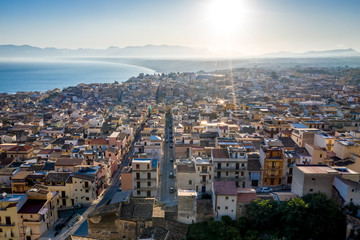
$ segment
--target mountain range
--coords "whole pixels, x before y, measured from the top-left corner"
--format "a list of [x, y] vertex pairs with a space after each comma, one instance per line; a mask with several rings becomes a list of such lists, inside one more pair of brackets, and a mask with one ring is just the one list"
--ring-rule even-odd
[[[88, 48], [72, 49], [44, 48], [35, 47], [27, 45], [18, 46], [14, 45], [0, 45], [0, 58], [49, 58], [66, 57], [118, 57], [141, 58], [175, 58], [198, 57], [216, 57], [220, 56], [211, 52], [205, 48], [193, 48], [180, 46], [158, 45], [132, 46], [122, 48], [116, 47], [109, 47], [105, 49], [92, 49]], [[256, 58], [327, 58], [350, 57], [360, 57], [360, 53], [350, 47], [349, 49], [338, 49], [322, 51], [310, 51], [302, 53], [282, 52], [272, 53], [256, 56]]]

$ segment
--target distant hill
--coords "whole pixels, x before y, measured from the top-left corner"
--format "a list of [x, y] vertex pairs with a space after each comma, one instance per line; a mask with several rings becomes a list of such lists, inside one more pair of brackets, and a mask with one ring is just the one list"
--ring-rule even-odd
[[211, 54], [206, 48], [194, 48], [178, 46], [159, 45], [131, 46], [122, 48], [116, 47], [110, 47], [106, 49], [74, 49], [40, 48], [27, 45], [18, 46], [12, 45], [0, 45], [0, 58], [33, 58], [56, 57], [193, 57], [210, 56]]
[[282, 52], [266, 54], [258, 57], [275, 58], [318, 58], [339, 57], [360, 57], [360, 53], [355, 50], [351, 48], [347, 49], [339, 49], [320, 51], [310, 51], [302, 53]]

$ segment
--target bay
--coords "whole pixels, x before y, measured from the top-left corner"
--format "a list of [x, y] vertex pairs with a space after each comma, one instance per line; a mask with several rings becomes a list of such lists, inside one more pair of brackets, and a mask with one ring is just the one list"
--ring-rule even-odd
[[140, 73], [149, 74], [155, 73], [154, 70], [148, 68], [127, 64], [96, 61], [9, 61], [0, 61], [0, 92], [13, 93], [20, 91], [39, 91], [44, 92], [50, 89], [58, 88], [62, 89], [69, 86], [75, 86], [81, 83], [113, 83], [116, 81], [123, 82], [134, 76], [138, 76]]

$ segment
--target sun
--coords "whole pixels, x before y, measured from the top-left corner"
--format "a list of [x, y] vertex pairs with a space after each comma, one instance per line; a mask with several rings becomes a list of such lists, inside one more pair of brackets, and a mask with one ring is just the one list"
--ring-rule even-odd
[[207, 20], [210, 27], [214, 34], [230, 36], [235, 32], [240, 30], [241, 26], [245, 25], [246, 13], [246, 8], [245, 4], [243, 0], [214, 0], [209, 4], [207, 14]]

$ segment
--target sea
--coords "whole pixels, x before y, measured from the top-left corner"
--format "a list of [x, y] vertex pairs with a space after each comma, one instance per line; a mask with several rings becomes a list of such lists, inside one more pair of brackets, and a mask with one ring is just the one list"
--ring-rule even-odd
[[44, 92], [51, 89], [57, 88], [62, 89], [71, 86], [75, 86], [81, 83], [89, 84], [90, 83], [113, 83], [116, 81], [120, 83], [125, 81], [132, 77], [137, 76], [141, 73], [148, 74], [154, 74], [155, 70], [148, 68], [134, 65], [110, 62], [92, 61], [0, 61], [0, 93], [7, 93], [11, 94], [21, 91], [39, 91]]

